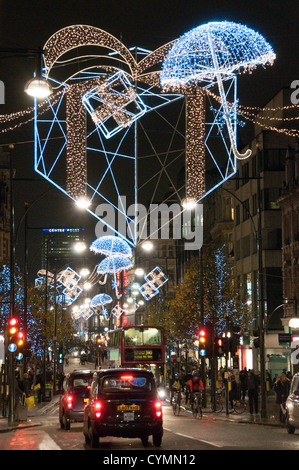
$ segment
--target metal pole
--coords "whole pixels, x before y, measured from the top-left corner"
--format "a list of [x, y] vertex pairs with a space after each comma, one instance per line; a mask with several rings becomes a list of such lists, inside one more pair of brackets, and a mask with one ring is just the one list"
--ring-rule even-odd
[[[28, 336], [27, 327], [27, 322], [28, 300], [28, 206], [29, 206], [28, 202], [25, 202], [25, 212], [24, 235], [25, 246], [24, 253], [24, 307], [23, 326], [25, 333], [25, 341], [27, 341], [27, 334]], [[23, 361], [23, 373], [27, 372], [26, 371], [26, 358], [24, 354]]]
[[49, 242], [47, 239], [46, 256], [46, 265], [45, 286], [45, 315], [44, 328], [43, 349], [43, 399], [45, 402], [46, 396], [46, 334], [47, 316], [48, 304], [47, 300], [48, 292], [48, 254], [49, 248], [48, 244]]
[[[13, 166], [12, 155], [10, 151], [9, 155], [10, 163], [10, 318], [14, 317], [15, 303], [15, 278], [14, 274], [15, 264], [15, 238], [14, 215], [14, 199], [13, 170]], [[15, 420], [15, 375], [14, 366], [15, 364], [14, 353], [8, 351], [9, 357], [9, 362], [8, 367], [9, 375], [8, 379], [9, 389], [9, 413], [8, 420], [9, 424], [14, 424]]]
[[258, 235], [257, 239], [258, 261], [259, 294], [260, 299], [259, 322], [259, 335], [260, 357], [260, 361], [261, 393], [261, 418], [267, 418], [266, 388], [265, 365], [265, 349], [264, 326], [264, 318], [265, 314], [264, 309], [264, 293], [263, 270], [262, 236], [261, 203], [261, 189], [260, 184], [261, 166], [261, 162], [259, 146], [257, 144], [257, 162], [258, 172], [257, 185], [258, 219]]
[[[204, 287], [203, 276], [203, 245], [200, 250], [200, 267], [201, 287], [201, 322], [202, 328], [204, 325], [204, 300], [203, 291]], [[205, 357], [201, 356], [201, 378], [204, 385], [204, 389], [202, 397], [203, 407], [206, 407], [206, 396], [205, 375]]]
[[56, 370], [57, 366], [56, 359], [57, 353], [56, 355], [57, 343], [57, 301], [56, 297], [57, 287], [57, 279], [56, 268], [55, 266], [54, 275], [54, 326], [53, 347], [53, 360], [54, 358], [53, 365], [53, 397], [56, 393]]

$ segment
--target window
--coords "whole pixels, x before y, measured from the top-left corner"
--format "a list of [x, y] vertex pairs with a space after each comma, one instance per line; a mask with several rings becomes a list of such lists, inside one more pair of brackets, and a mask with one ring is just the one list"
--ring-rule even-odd
[[284, 171], [285, 165], [285, 159], [286, 149], [265, 149], [263, 150], [264, 170], [267, 171]]
[[85, 388], [89, 385], [90, 385], [92, 379], [91, 375], [85, 375], [83, 376], [78, 376], [73, 379], [73, 388]]
[[246, 184], [249, 180], [249, 164], [248, 162], [246, 163], [242, 166], [242, 184]]
[[236, 221], [236, 225], [239, 225], [240, 223], [240, 206], [238, 206], [240, 205], [236, 206], [236, 215], [235, 219]]
[[267, 188], [265, 189], [264, 190], [264, 209], [267, 210], [279, 210], [280, 208], [279, 204], [277, 201], [280, 196], [281, 192], [280, 188]]
[[291, 388], [291, 393], [294, 393], [295, 391], [299, 391], [299, 377], [294, 377], [293, 380]]
[[156, 328], [130, 328], [124, 331], [124, 342], [125, 346], [150, 346], [161, 345], [162, 340], [161, 335], [161, 331]]
[[119, 376], [114, 375], [105, 377], [103, 378], [101, 390], [105, 393], [118, 392], [129, 391], [138, 392], [151, 391], [153, 388], [152, 384], [148, 377], [144, 376], [134, 376], [134, 373], [124, 371], [123, 375]]
[[242, 208], [243, 206], [243, 221], [245, 221], [249, 219], [250, 218], [249, 205], [249, 199], [246, 199], [243, 203]]
[[252, 215], [256, 215], [257, 213], [258, 206], [257, 199], [257, 194], [254, 194], [252, 197]]

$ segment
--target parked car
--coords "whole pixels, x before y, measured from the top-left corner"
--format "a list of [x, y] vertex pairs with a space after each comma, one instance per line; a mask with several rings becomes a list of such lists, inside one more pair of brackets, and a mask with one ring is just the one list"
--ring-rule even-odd
[[288, 433], [293, 434], [296, 428], [299, 429], [299, 373], [296, 373], [293, 377], [292, 381], [289, 395], [286, 402], [286, 419], [287, 429]]
[[97, 447], [99, 443], [99, 438], [105, 436], [111, 436], [133, 438], [140, 438], [144, 446], [147, 445], [149, 436], [153, 435], [153, 445], [161, 447], [163, 432], [162, 403], [158, 398], [156, 385], [153, 374], [149, 371], [142, 369], [109, 369], [96, 372], [91, 386], [90, 399], [84, 409], [83, 433], [85, 437], [85, 443], [91, 443], [91, 447]]
[[67, 374], [64, 380], [62, 392], [60, 397], [59, 410], [59, 420], [61, 428], [64, 429], [69, 430], [72, 422], [83, 422], [83, 417], [84, 407], [88, 401], [92, 379], [93, 379], [94, 370], [76, 370]]

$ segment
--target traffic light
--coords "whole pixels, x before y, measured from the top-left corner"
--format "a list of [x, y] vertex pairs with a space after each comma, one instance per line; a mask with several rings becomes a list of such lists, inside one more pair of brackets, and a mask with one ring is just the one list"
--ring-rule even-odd
[[19, 322], [17, 318], [15, 317], [11, 317], [8, 321], [8, 349], [11, 353], [16, 351], [18, 346], [17, 345], [19, 339], [18, 336], [19, 328], [18, 326]]
[[25, 333], [22, 331], [18, 331], [16, 335], [17, 337], [17, 346], [19, 350], [22, 350], [25, 344]]
[[96, 343], [100, 348], [102, 341], [101, 336], [97, 336], [96, 339]]
[[217, 357], [220, 356], [224, 355], [225, 352], [224, 347], [224, 338], [216, 338], [215, 346], [215, 353]]
[[235, 355], [237, 353], [238, 347], [240, 343], [240, 336], [235, 334], [233, 334], [230, 340], [230, 351], [232, 355]]
[[215, 343], [215, 354], [217, 357], [222, 356], [228, 353], [229, 338], [225, 337], [219, 337], [221, 338], [216, 338]]
[[200, 356], [205, 356], [206, 354], [206, 340], [207, 342], [206, 334], [206, 330], [202, 328], [201, 328], [199, 332], [199, 352]]
[[25, 357], [29, 357], [31, 356], [31, 352], [32, 342], [30, 341], [26, 341], [26, 339], [25, 339], [23, 347], [23, 356]]

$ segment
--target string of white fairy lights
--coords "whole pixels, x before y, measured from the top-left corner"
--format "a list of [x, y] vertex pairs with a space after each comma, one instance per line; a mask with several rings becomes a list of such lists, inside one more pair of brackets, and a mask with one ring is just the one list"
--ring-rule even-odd
[[[291, 129], [281, 128], [266, 124], [262, 121], [283, 122], [287, 123], [299, 120], [299, 115], [289, 116], [289, 117], [262, 115], [259, 113], [275, 113], [283, 111], [299, 110], [299, 105], [295, 104], [283, 106], [271, 107], [253, 107], [237, 104], [236, 109], [237, 113], [245, 119], [253, 123], [257, 124], [266, 129], [285, 134], [299, 137], [299, 129]], [[32, 106], [20, 111], [0, 115], [0, 133], [4, 133], [12, 131], [34, 120], [34, 106]], [[51, 107], [57, 104], [64, 90], [59, 90], [45, 101], [37, 105], [37, 114], [40, 116], [47, 112]], [[205, 89], [206, 94], [220, 103], [221, 101], [220, 97], [208, 89]], [[1, 129], [2, 125], [16, 121], [28, 116], [31, 115], [29, 118], [8, 126]], [[233, 106], [233, 104], [228, 102], [229, 107]]]
[[[271, 113], [294, 110], [299, 109], [299, 105], [290, 105], [275, 107], [253, 107], [245, 106], [238, 104], [236, 107], [237, 114], [241, 116], [245, 119], [265, 129], [273, 131], [278, 133], [282, 133], [292, 137], [299, 137], [299, 129], [291, 129], [276, 127], [272, 125], [267, 124], [263, 121], [273, 121], [286, 122], [284, 123], [295, 121], [299, 119], [299, 115], [289, 116], [291, 117], [273, 116], [262, 115], [259, 113]], [[214, 99], [219, 103], [221, 103], [221, 98], [210, 90], [206, 89], [207, 95]], [[234, 105], [228, 102], [228, 107], [230, 108]]]
[[[24, 121], [22, 121], [4, 128], [0, 129], [0, 133], [3, 133], [15, 130], [17, 128], [30, 122], [34, 120], [34, 114], [35, 110], [34, 106], [17, 112], [1, 115], [0, 116], [0, 125], [15, 121], [28, 116], [28, 115], [33, 114], [29, 118]], [[37, 105], [37, 113], [39, 116], [45, 113], [53, 106], [57, 104], [64, 90], [60, 90], [45, 101]]]

